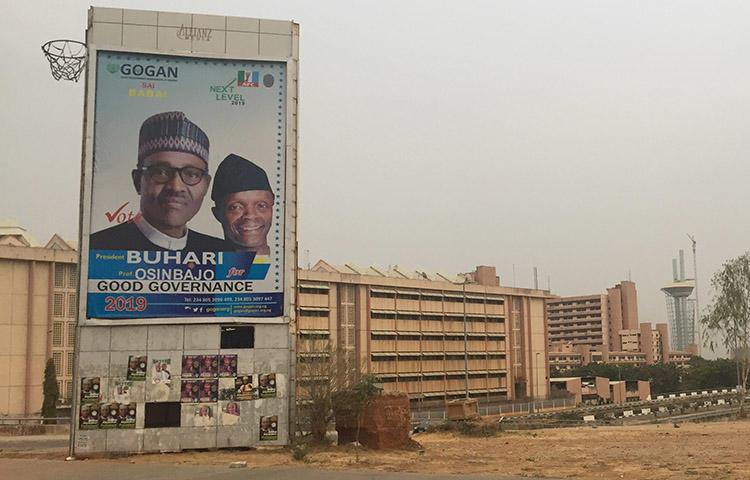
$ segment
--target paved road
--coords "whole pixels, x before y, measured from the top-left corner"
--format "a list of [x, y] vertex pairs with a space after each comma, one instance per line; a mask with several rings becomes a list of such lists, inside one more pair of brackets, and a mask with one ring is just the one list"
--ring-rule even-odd
[[332, 471], [293, 467], [286, 467], [257, 469], [253, 468], [232, 468], [214, 465], [210, 466], [155, 464], [139, 464], [109, 463], [98, 461], [76, 461], [70, 462], [51, 460], [0, 458], [0, 479], [44, 480], [234, 480], [362, 480], [454, 480], [458, 478], [469, 480], [530, 480], [531, 477], [500, 477], [493, 475], [428, 475], [391, 472]]

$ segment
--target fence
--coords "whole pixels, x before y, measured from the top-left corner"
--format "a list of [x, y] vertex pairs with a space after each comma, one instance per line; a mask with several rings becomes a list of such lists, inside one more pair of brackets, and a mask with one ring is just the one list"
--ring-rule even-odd
[[[565, 398], [561, 399], [540, 400], [526, 403], [510, 403], [479, 406], [478, 409], [479, 414], [483, 416], [496, 415], [525, 415], [560, 409], [571, 408], [576, 406], [574, 398]], [[412, 424], [416, 425], [424, 423], [428, 424], [441, 423], [447, 420], [447, 415], [445, 409], [439, 410], [415, 411], [411, 411]]]
[[[4, 417], [0, 416], [0, 425], [40, 425], [44, 424], [44, 418], [40, 417]], [[57, 425], [64, 424], [69, 424], [71, 419], [68, 417], [57, 417], [52, 419]]]

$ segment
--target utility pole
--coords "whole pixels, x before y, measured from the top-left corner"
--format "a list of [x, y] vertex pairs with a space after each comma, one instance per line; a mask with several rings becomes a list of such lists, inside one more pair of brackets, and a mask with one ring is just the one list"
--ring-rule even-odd
[[696, 343], [698, 350], [699, 356], [701, 353], [702, 336], [700, 334], [700, 313], [699, 304], [698, 281], [697, 268], [696, 245], [697, 243], [693, 235], [687, 234], [692, 243], [692, 247], [694, 268], [695, 301], [694, 328], [695, 335], [698, 337]]

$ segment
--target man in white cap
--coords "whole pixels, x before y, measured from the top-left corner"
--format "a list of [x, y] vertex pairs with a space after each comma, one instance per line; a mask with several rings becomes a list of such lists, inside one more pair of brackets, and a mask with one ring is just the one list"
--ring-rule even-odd
[[133, 220], [92, 234], [90, 238], [90, 249], [109, 250], [165, 250], [220, 251], [225, 249], [225, 243], [220, 239], [189, 230], [187, 224], [199, 210], [210, 183], [208, 168], [209, 140], [205, 132], [187, 118], [183, 112], [165, 112], [151, 116], [144, 121], [140, 129], [137, 165], [132, 172], [133, 185], [140, 196], [140, 212]]

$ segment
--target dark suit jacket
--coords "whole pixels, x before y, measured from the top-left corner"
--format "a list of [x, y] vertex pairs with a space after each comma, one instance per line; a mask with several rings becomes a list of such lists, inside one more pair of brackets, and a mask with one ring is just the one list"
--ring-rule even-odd
[[[89, 247], [92, 250], [128, 250], [151, 251], [163, 251], [167, 249], [151, 243], [133, 222], [127, 222], [122, 224], [102, 230], [91, 235]], [[185, 251], [224, 251], [231, 250], [230, 246], [224, 240], [189, 230], [188, 231]]]

